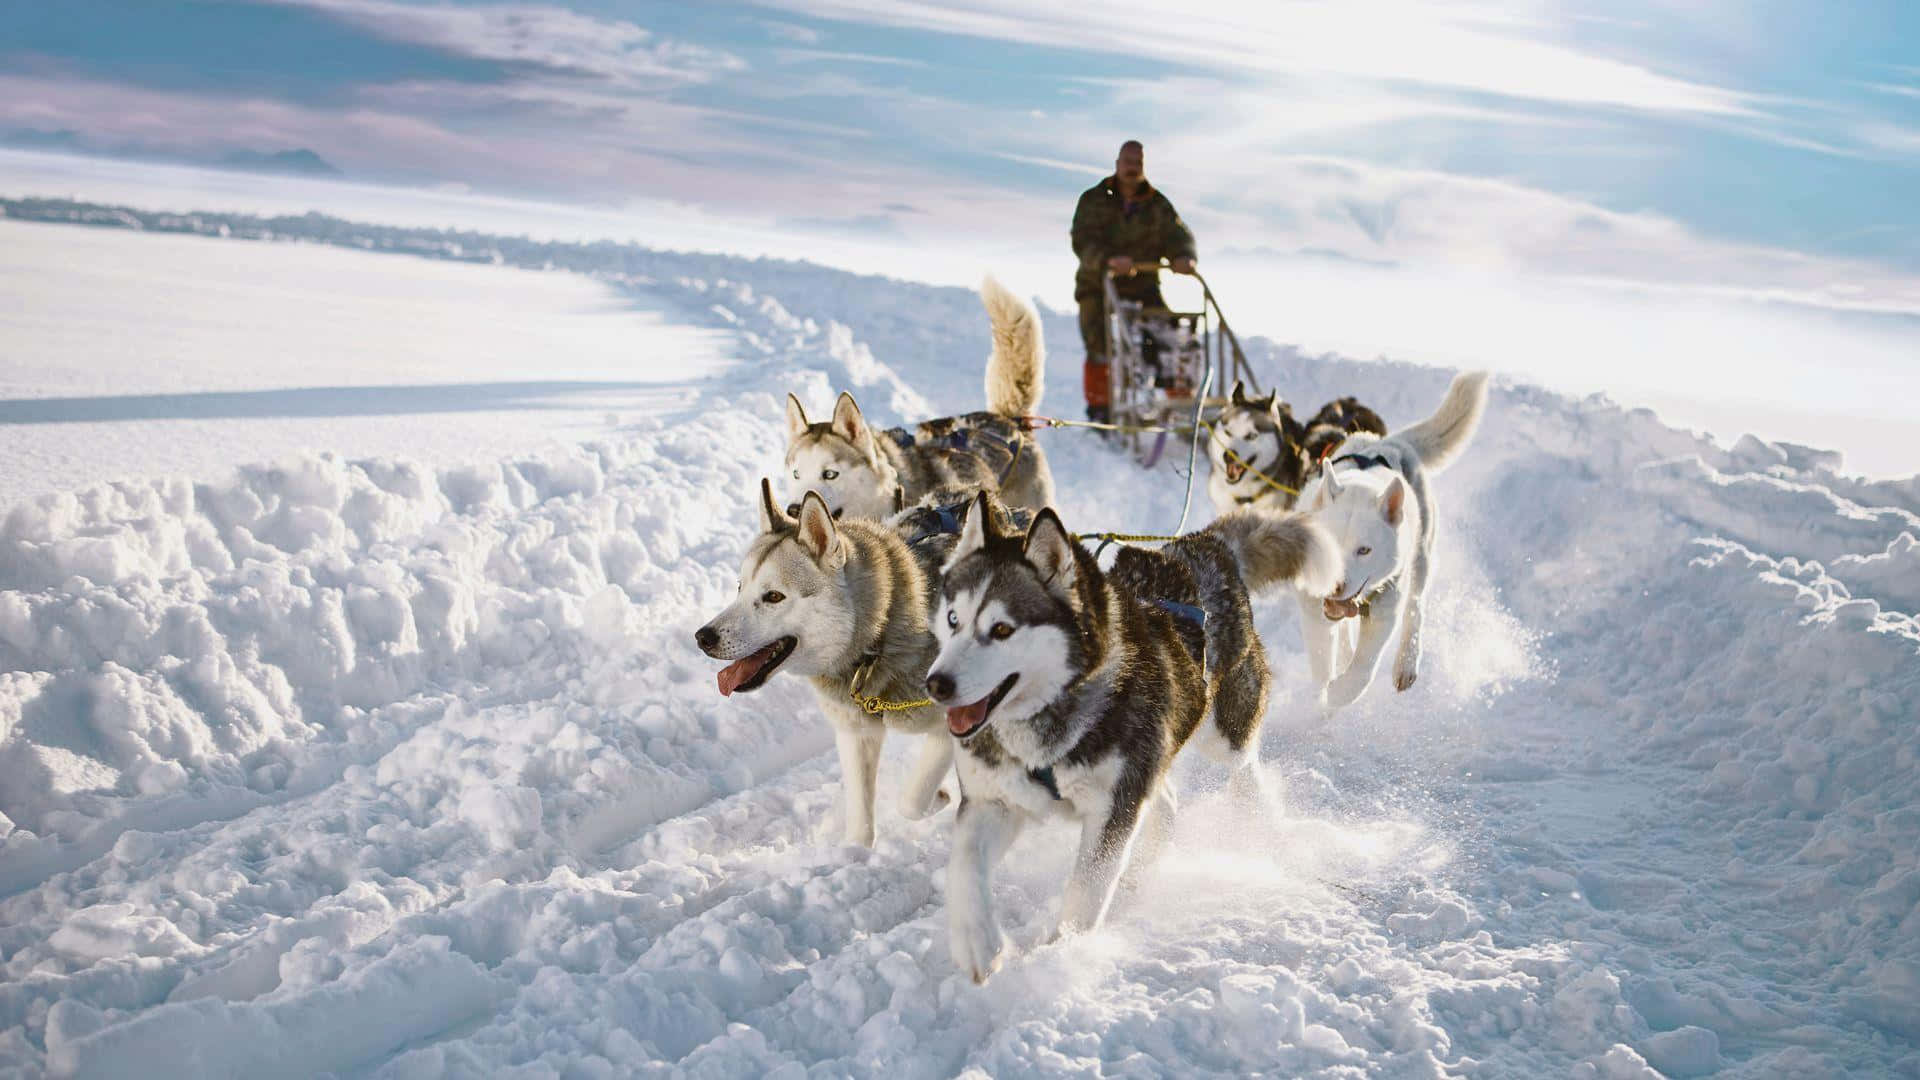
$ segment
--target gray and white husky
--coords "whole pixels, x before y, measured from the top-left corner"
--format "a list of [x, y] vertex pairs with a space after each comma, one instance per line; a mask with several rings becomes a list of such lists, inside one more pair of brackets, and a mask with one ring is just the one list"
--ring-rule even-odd
[[1040, 446], [1018, 421], [1039, 407], [1044, 375], [1044, 348], [1040, 321], [1032, 306], [989, 278], [982, 283], [981, 296], [989, 316], [994, 344], [984, 373], [988, 411], [926, 421], [911, 429], [873, 430], [850, 394], [841, 392], [828, 422], [810, 422], [799, 400], [790, 393], [787, 404], [789, 440], [786, 456], [791, 510], [806, 490], [819, 491], [834, 515], [879, 520], [919, 503], [931, 491], [956, 488], [997, 490], [1009, 506], [1036, 510], [1052, 502], [1052, 478]]
[[1207, 443], [1211, 469], [1207, 491], [1217, 513], [1225, 513], [1237, 506], [1259, 505], [1280, 509], [1291, 508], [1307, 482], [1319, 471], [1327, 451], [1351, 433], [1365, 430], [1385, 436], [1388, 430], [1377, 414], [1350, 396], [1329, 402], [1304, 425], [1294, 418], [1289, 404], [1273, 393], [1258, 398], [1248, 397], [1242, 382], [1236, 381], [1228, 404], [1213, 422]]
[[1486, 371], [1456, 375], [1435, 414], [1392, 435], [1352, 434], [1335, 450], [1326, 469], [1303, 491], [1301, 504], [1337, 538], [1347, 567], [1340, 583], [1325, 599], [1301, 597], [1302, 630], [1312, 674], [1327, 706], [1337, 709], [1355, 701], [1369, 686], [1390, 638], [1399, 637], [1392, 677], [1397, 691], [1411, 688], [1419, 672], [1424, 597], [1431, 580], [1437, 507], [1428, 480], [1458, 457], [1477, 429], [1486, 405]]
[[806, 493], [795, 516], [788, 516], [775, 499], [770, 481], [762, 480], [760, 496], [761, 533], [743, 559], [738, 598], [694, 634], [698, 647], [710, 656], [730, 662], [717, 677], [723, 695], [755, 691], [780, 670], [809, 678], [834, 732], [843, 773], [844, 843], [870, 847], [874, 839], [874, 800], [880, 752], [888, 731], [925, 736], [916, 765], [899, 800], [902, 814], [914, 820], [939, 810], [945, 801], [939, 786], [951, 762], [952, 742], [942, 724], [943, 711], [932, 703], [870, 714], [854, 701], [853, 691], [890, 703], [924, 702], [923, 681], [938, 647], [927, 626], [934, 593], [928, 562], [889, 524], [856, 519], [837, 521], [818, 493]]
[[1172, 759], [1192, 738], [1229, 766], [1237, 790], [1257, 796], [1256, 741], [1268, 694], [1269, 670], [1252, 619], [1248, 590], [1285, 582], [1322, 597], [1339, 575], [1339, 560], [1328, 533], [1305, 516], [1240, 509], [1156, 552], [1124, 547], [1104, 574], [1049, 508], [1040, 512], [1024, 535], [1002, 530], [984, 496], [971, 507], [943, 580], [934, 622], [941, 649], [927, 678], [927, 692], [946, 708], [947, 729], [961, 748], [955, 757], [961, 796], [948, 873], [951, 949], [957, 969], [982, 982], [998, 967], [1003, 938], [991, 911], [991, 871], [1027, 822], [1060, 816], [1078, 823], [1081, 835], [1058, 918], [1061, 932], [1094, 927], [1102, 920], [1124, 872], [1147, 865], [1165, 839], [1173, 811], [1172, 792], [1163, 784]]

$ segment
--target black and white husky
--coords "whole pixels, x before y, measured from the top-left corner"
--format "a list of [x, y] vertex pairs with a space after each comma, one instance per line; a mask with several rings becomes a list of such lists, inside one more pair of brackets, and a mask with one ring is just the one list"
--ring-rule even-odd
[[1351, 396], [1326, 403], [1305, 425], [1295, 419], [1290, 406], [1275, 393], [1256, 398], [1247, 396], [1243, 383], [1236, 381], [1228, 404], [1212, 423], [1207, 446], [1211, 467], [1207, 493], [1219, 514], [1238, 506], [1257, 505], [1280, 509], [1291, 508], [1308, 480], [1318, 473], [1327, 451], [1351, 433], [1365, 431], [1385, 435], [1388, 429], [1378, 415]]
[[1392, 674], [1396, 691], [1411, 688], [1419, 672], [1425, 592], [1431, 580], [1437, 506], [1428, 480], [1458, 457], [1476, 431], [1486, 405], [1486, 371], [1456, 375], [1434, 415], [1388, 437], [1356, 432], [1339, 445], [1322, 474], [1302, 493], [1302, 504], [1338, 539], [1347, 570], [1337, 588], [1323, 599], [1301, 597], [1302, 630], [1311, 672], [1327, 706], [1337, 709], [1353, 702], [1368, 688], [1390, 639], [1399, 637]]
[[1061, 816], [1078, 823], [1081, 836], [1059, 915], [1062, 932], [1095, 927], [1104, 916], [1123, 872], [1152, 858], [1171, 824], [1174, 799], [1163, 783], [1172, 759], [1192, 737], [1231, 767], [1237, 790], [1258, 793], [1254, 759], [1270, 681], [1266, 658], [1252, 621], [1248, 590], [1287, 582], [1313, 596], [1324, 596], [1340, 572], [1331, 537], [1305, 516], [1240, 509], [1156, 552], [1125, 547], [1106, 573], [1049, 509], [1041, 511], [1024, 535], [1002, 531], [984, 496], [971, 507], [944, 575], [933, 626], [942, 646], [926, 681], [929, 695], [946, 706], [946, 727], [960, 747], [956, 757], [961, 798], [948, 873], [951, 945], [956, 967], [982, 982], [997, 968], [1003, 941], [990, 907], [992, 869], [1027, 822]]
[[850, 393], [840, 393], [829, 421], [811, 422], [799, 400], [790, 393], [787, 404], [789, 438], [786, 460], [791, 511], [807, 489], [819, 492], [835, 516], [880, 520], [920, 503], [927, 494], [939, 489], [997, 490], [1008, 506], [1036, 510], [1052, 502], [1052, 478], [1040, 446], [1018, 421], [1038, 408], [1043, 385], [1044, 351], [1041, 326], [1034, 308], [988, 277], [980, 290], [992, 329], [993, 348], [985, 368], [987, 411], [925, 421], [912, 428], [876, 430], [867, 422]]

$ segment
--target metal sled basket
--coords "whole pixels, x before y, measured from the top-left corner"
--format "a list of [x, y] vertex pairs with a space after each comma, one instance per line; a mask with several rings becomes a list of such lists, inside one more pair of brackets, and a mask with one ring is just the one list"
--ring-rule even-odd
[[[1123, 429], [1115, 434], [1144, 467], [1155, 464], [1168, 441], [1169, 429], [1189, 427], [1193, 421], [1197, 394], [1208, 394], [1199, 406], [1208, 416], [1226, 405], [1225, 393], [1238, 378], [1256, 393], [1259, 389], [1239, 344], [1204, 279], [1196, 272], [1192, 275], [1202, 286], [1202, 305], [1199, 311], [1177, 311], [1121, 298], [1114, 284], [1120, 272], [1110, 270], [1104, 281], [1109, 347], [1109, 400], [1112, 421]], [[1128, 273], [1158, 271], [1167, 263], [1139, 265]], [[1143, 433], [1140, 428], [1163, 429]]]

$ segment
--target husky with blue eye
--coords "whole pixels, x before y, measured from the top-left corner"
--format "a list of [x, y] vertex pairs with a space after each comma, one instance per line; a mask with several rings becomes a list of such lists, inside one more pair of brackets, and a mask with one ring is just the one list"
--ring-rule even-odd
[[812, 422], [796, 396], [788, 395], [788, 512], [797, 512], [799, 496], [810, 489], [819, 493], [834, 516], [882, 520], [920, 503], [931, 492], [942, 489], [996, 490], [1006, 505], [1035, 511], [1053, 501], [1053, 481], [1041, 448], [1019, 421], [1038, 409], [1044, 378], [1044, 348], [1038, 315], [1031, 306], [988, 277], [980, 292], [990, 320], [993, 342], [985, 377], [988, 411], [926, 421], [914, 427], [878, 430], [869, 425], [850, 393], [840, 393], [829, 421]]
[[1242, 508], [1156, 551], [1123, 547], [1107, 573], [1046, 508], [1023, 534], [1004, 529], [985, 496], [975, 500], [943, 576], [933, 624], [940, 649], [926, 680], [928, 694], [945, 709], [961, 794], [948, 872], [951, 949], [956, 968], [983, 982], [999, 965], [1003, 938], [991, 911], [991, 871], [1027, 822], [1062, 817], [1079, 825], [1080, 839], [1058, 918], [1061, 932], [1092, 928], [1102, 920], [1124, 872], [1149, 863], [1170, 828], [1174, 800], [1164, 781], [1173, 757], [1192, 740], [1229, 766], [1237, 791], [1258, 798], [1257, 739], [1268, 692], [1269, 670], [1252, 618], [1249, 590], [1283, 584], [1323, 597], [1341, 572], [1330, 536], [1305, 516]]

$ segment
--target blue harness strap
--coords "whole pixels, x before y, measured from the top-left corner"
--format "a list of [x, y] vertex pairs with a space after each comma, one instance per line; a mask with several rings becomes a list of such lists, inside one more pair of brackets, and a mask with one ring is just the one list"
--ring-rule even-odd
[[927, 508], [925, 512], [933, 516], [933, 521], [923, 526], [908, 542], [910, 546], [916, 546], [943, 535], [957, 535], [962, 529], [962, 515], [969, 503], [959, 502], [937, 507]]
[[1328, 464], [1328, 468], [1343, 461], [1352, 461], [1362, 470], [1374, 467], [1384, 467], [1391, 468], [1391, 464], [1385, 456], [1379, 455], [1346, 454], [1335, 458]]
[[1041, 768], [1028, 770], [1028, 775], [1030, 779], [1044, 787], [1055, 800], [1061, 800], [1062, 796], [1057, 785], [1052, 765]]
[[1156, 598], [1153, 602], [1167, 613], [1204, 629], [1207, 621], [1207, 614], [1201, 607], [1160, 598]]

